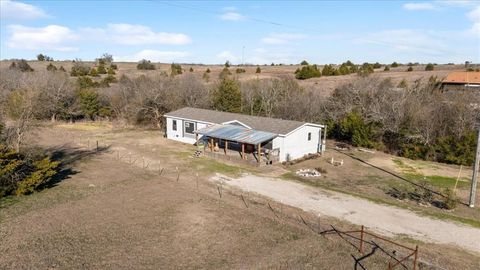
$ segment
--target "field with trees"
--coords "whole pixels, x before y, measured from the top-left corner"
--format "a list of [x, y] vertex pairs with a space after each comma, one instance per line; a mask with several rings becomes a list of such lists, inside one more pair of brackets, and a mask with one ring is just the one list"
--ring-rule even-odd
[[[15, 222], [32, 223], [37, 211], [53, 216], [57, 210], [73, 220], [71, 226], [79, 222], [62, 206], [77, 203], [78, 210], [88, 216], [93, 214], [86, 204], [90, 199], [105, 200], [110, 204], [104, 211], [109, 211], [137, 196], [158, 196], [150, 193], [150, 181], [164, 168], [170, 169], [170, 180], [179, 181], [178, 169], [190, 164], [198, 171], [186, 170], [187, 179], [208, 179], [216, 172], [229, 174], [248, 169], [217, 163], [191, 163], [190, 148], [177, 153], [163, 144], [159, 146], [143, 136], [142, 130], [151, 128], [156, 137], [164, 128], [164, 113], [187, 106], [326, 124], [332, 150], [339, 142], [357, 149], [366, 148], [388, 157], [380, 160], [353, 152], [335, 154], [337, 159], [346, 154], [353, 160], [361, 160], [397, 174], [394, 179], [357, 165], [350, 165], [362, 172], [361, 176], [327, 170], [328, 175], [323, 182], [310, 182], [292, 175], [294, 170], [306, 165], [324, 169], [327, 159], [308, 160], [298, 165], [289, 163], [279, 167], [280, 177], [386, 204], [409, 208], [425, 215], [478, 227], [479, 210], [465, 208], [464, 204], [468, 191], [464, 174], [453, 187], [454, 175], [459, 165], [468, 167], [473, 163], [476, 144], [475, 122], [478, 117], [479, 95], [471, 92], [445, 93], [439, 90], [440, 80], [452, 71], [465, 70], [462, 65], [354, 63], [347, 61], [339, 65], [315, 65], [306, 61], [298, 65], [235, 66], [227, 62], [223, 65], [161, 64], [144, 60], [137, 63], [116, 63], [111, 55], [104, 54], [93, 62], [76, 61], [54, 61], [46, 55], [39, 55], [38, 61], [0, 61], [0, 173], [0, 203], [10, 231], [1, 231], [11, 242], [38, 243], [13, 229]], [[252, 265], [256, 260], [257, 251], [273, 245], [270, 240], [315, 247], [316, 253], [294, 254], [282, 249], [259, 266], [278, 268], [311, 264], [313, 269], [322, 264], [316, 259], [318, 252], [330, 249], [330, 244], [342, 252], [330, 258], [332, 263], [350, 251], [339, 242], [315, 244], [297, 225], [264, 218], [268, 210], [259, 216], [244, 212], [246, 221], [234, 220], [237, 214], [225, 214], [225, 209], [238, 208], [233, 202], [218, 208], [210, 218], [207, 213], [218, 203], [205, 190], [211, 190], [211, 185], [203, 183], [206, 189], [195, 198], [199, 203], [178, 204], [156, 209], [155, 213], [169, 220], [180, 216], [190, 222], [184, 229], [188, 230], [215, 217], [224, 227], [225, 237], [233, 237], [251, 260], [247, 265]], [[86, 240], [101, 237], [119, 242], [110, 260], [113, 266], [120, 261], [124, 241], [145, 242], [144, 238], [132, 235], [127, 239], [118, 236], [121, 230], [136, 230], [138, 224], [120, 228], [111, 236], [91, 223], [95, 230], [89, 233], [74, 230], [76, 235], [50, 234], [40, 242], [48, 245], [45, 255], [51, 259], [59, 240], [77, 239], [83, 234]], [[243, 265], [240, 261], [224, 262], [224, 256], [220, 255], [198, 261], [186, 260], [185, 267], [228, 267]], [[124, 170], [120, 182], [114, 181], [118, 175], [104, 167], [115, 168], [117, 174], [125, 162], [135, 165], [140, 161], [131, 152], [140, 153], [154, 147], [162, 147], [156, 158], [141, 154], [141, 170]], [[279, 234], [253, 246], [251, 236], [234, 225], [240, 223], [251, 229], [259, 224], [271, 230], [262, 230], [261, 235]], [[158, 184], [164, 197], [180, 187], [185, 200], [196, 191], [166, 181]], [[47, 262], [33, 255], [35, 266], [67, 265], [66, 261]], [[439, 248], [434, 245], [427, 255], [429, 263], [443, 260], [438, 257]], [[215, 234], [213, 224], [198, 236], [204, 240]], [[138, 209], [150, 204], [143, 200], [128, 211], [133, 219]], [[186, 246], [171, 239], [163, 239], [179, 249]], [[185, 256], [202, 256], [199, 246]], [[461, 256], [466, 268], [475, 268], [474, 263]], [[157, 260], [163, 264], [179, 258], [173, 256]], [[197, 211], [198, 206], [205, 215], [191, 216], [188, 211]], [[53, 200], [52, 211], [34, 204], [47, 205]], [[177, 230], [167, 222], [161, 226], [166, 230]], [[443, 168], [436, 174], [423, 168]], [[29, 200], [22, 196], [43, 191]], [[450, 164], [428, 163], [421, 166], [415, 163], [432, 161]], [[141, 219], [146, 225], [155, 222], [151, 218]], [[274, 262], [283, 255], [289, 258], [284, 262]], [[375, 259], [371, 262], [375, 267], [384, 263]], [[6, 259], [5, 263], [13, 267], [15, 260]], [[147, 168], [157, 162], [157, 172]], [[328, 220], [333, 224], [348, 225], [336, 220]], [[62, 252], [72, 252], [69, 248], [61, 245]], [[155, 232], [154, 228], [148, 228], [144, 235]], [[94, 141], [105, 141], [94, 149]], [[191, 238], [183, 230], [174, 232]], [[112, 194], [118, 192], [123, 196], [113, 199]], [[122, 161], [121, 151], [130, 158]], [[90, 267], [101, 267], [91, 260]], [[81, 243], [74, 243], [71, 247], [82, 247]], [[101, 250], [106, 246], [98, 246], [91, 250]], [[37, 234], [46, 228], [39, 225]], [[279, 227], [272, 232], [272, 223]], [[136, 178], [134, 185], [127, 181]], [[216, 239], [217, 243], [230, 240]], [[69, 184], [68, 178], [77, 179]], [[109, 148], [116, 143], [116, 149]]]

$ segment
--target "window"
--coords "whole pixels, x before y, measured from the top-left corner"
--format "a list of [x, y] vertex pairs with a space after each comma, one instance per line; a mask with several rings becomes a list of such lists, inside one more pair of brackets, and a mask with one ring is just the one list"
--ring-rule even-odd
[[189, 134], [193, 134], [195, 129], [195, 123], [191, 122], [184, 122], [185, 128], [185, 133]]
[[308, 135], [308, 141], [311, 141], [311, 132], [309, 132]]
[[174, 119], [172, 125], [174, 126], [172, 127], [173, 131], [177, 131], [177, 121], [175, 120]]

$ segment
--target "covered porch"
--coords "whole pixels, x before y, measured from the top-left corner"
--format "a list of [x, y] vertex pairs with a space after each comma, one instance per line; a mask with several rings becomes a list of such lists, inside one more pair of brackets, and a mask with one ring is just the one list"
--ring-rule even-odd
[[273, 149], [273, 139], [277, 137], [277, 134], [246, 128], [242, 126], [227, 124], [229, 125], [214, 125], [195, 131], [196, 137], [196, 142], [198, 149], [205, 155], [214, 158], [244, 163], [257, 166], [270, 165], [279, 161], [279, 149]]

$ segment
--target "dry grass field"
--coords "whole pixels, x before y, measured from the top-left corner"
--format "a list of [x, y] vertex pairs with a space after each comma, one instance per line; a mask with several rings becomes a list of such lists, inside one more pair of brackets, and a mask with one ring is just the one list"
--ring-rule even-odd
[[[383, 67], [375, 70], [371, 78], [378, 78], [383, 79], [390, 78], [396, 84], [403, 80], [410, 84], [419, 79], [427, 79], [431, 76], [435, 76], [440, 80], [447, 76], [451, 71], [465, 71], [464, 65], [436, 65], [434, 71], [425, 71], [425, 65], [413, 66], [413, 72], [406, 72], [407, 66], [402, 66], [394, 68], [387, 72], [383, 71]], [[261, 70], [260, 74], [255, 73], [257, 66], [244, 66], [245, 73], [236, 74], [235, 70], [239, 66], [231, 66], [230, 71], [241, 81], [259, 78], [276, 78], [288, 76], [293, 77], [295, 71], [300, 65], [280, 65], [273, 66], [268, 65], [264, 66], [260, 66]], [[342, 84], [347, 83], [357, 76], [355, 73], [350, 75], [334, 76], [323, 76], [319, 78], [314, 78], [306, 80], [298, 80], [299, 84], [306, 89], [313, 90], [324, 96], [328, 96], [335, 88]], [[156, 70], [147, 71], [136, 69], [137, 63], [129, 62], [119, 62], [118, 65], [117, 77], [123, 74], [134, 77], [142, 75], [151, 76], [160, 75], [163, 71], [170, 75], [170, 64], [162, 63], [156, 63]], [[210, 82], [218, 79], [220, 73], [224, 67], [223, 65], [210, 65], [182, 64], [182, 68], [184, 73], [189, 73], [189, 69], [193, 67], [193, 73], [200, 78], [207, 69], [211, 69], [210, 78]], [[29, 63], [34, 70], [45, 70], [49, 62], [30, 61]], [[51, 62], [58, 67], [62, 66], [69, 72], [73, 64], [71, 61], [55, 61]], [[0, 69], [8, 68], [12, 61], [4, 60], [0, 62]], [[85, 62], [93, 67], [94, 62]], [[324, 68], [320, 64], [319, 69]]]
[[[216, 172], [236, 178], [243, 172], [259, 175], [279, 176], [300, 167], [325, 166], [327, 173], [322, 180], [329, 186], [351, 192], [357, 185], [360, 196], [365, 189], [378, 190], [372, 195], [382, 197], [379, 186], [388, 181], [394, 181], [366, 165], [358, 164], [345, 158], [345, 167], [327, 168], [323, 158], [303, 162], [289, 167], [277, 166], [272, 169], [248, 168], [220, 163], [207, 158], [192, 158], [193, 147], [164, 139], [159, 131], [119, 129], [110, 124], [94, 123], [72, 124], [42, 124], [30, 138], [32, 143], [45, 147], [66, 164], [68, 169], [62, 171], [63, 179], [53, 187], [30, 196], [9, 198], [0, 203], [0, 266], [7, 269], [160, 269], [196, 268], [210, 269], [352, 269], [355, 263], [350, 255], [361, 256], [350, 244], [335, 235], [320, 236], [302, 223], [299, 216], [303, 217], [310, 226], [328, 229], [331, 224], [342, 229], [357, 228], [344, 221], [323, 216], [319, 218], [313, 214], [269, 200], [253, 193], [244, 193], [217, 186], [209, 180]], [[452, 246], [428, 244], [399, 236], [395, 239], [409, 246], [420, 245], [420, 269], [478, 269], [480, 256]], [[368, 269], [386, 269], [387, 257], [376, 254], [363, 262]], [[455, 167], [442, 166], [442, 170], [454, 173]], [[385, 165], [390, 169], [399, 170], [394, 163]], [[338, 153], [332, 150], [326, 154], [339, 158]], [[477, 213], [460, 213], [478, 219]], [[245, 207], [240, 195], [244, 196], [249, 207]], [[361, 156], [373, 162], [373, 157]], [[94, 149], [99, 141], [99, 151]], [[352, 174], [361, 176], [355, 179]], [[268, 208], [269, 203], [275, 212]]]

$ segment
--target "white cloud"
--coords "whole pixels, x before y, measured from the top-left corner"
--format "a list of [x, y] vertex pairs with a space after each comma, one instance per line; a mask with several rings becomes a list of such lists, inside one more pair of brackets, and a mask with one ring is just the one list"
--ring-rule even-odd
[[145, 49], [136, 53], [132, 55], [122, 56], [114, 56], [115, 61], [126, 62], [136, 62], [145, 59], [155, 62], [177, 62], [186, 57], [189, 56], [189, 53], [184, 51], [165, 51]]
[[119, 44], [130, 45], [145, 45], [158, 44], [181, 45], [187, 44], [191, 42], [190, 37], [182, 33], [158, 32], [153, 31], [149, 26], [120, 23], [118, 24], [108, 24], [106, 28], [85, 28], [81, 29], [85, 36], [97, 37], [101, 37], [101, 39]]
[[240, 59], [238, 57], [229, 51], [222, 51], [215, 56], [222, 61], [226, 61], [235, 62]]
[[477, 5], [474, 9], [467, 13], [467, 18], [477, 23], [480, 22], [480, 4], [478, 7]]
[[14, 1], [8, 0], [0, 0], [0, 19], [9, 19], [28, 20], [48, 17], [45, 11], [38, 7], [32, 5]]
[[222, 20], [231, 21], [238, 21], [245, 20], [246, 18], [246, 17], [239, 13], [231, 11], [230, 11], [221, 15], [220, 17]]
[[414, 3], [405, 3], [403, 6], [404, 9], [409, 10], [433, 10], [437, 8], [431, 3], [421, 2], [416, 2]]
[[253, 50], [252, 54], [247, 55], [246, 63], [259, 64], [282, 63], [284, 64], [297, 63], [298, 59], [296, 58], [301, 58], [301, 55], [290, 48], [280, 47], [276, 47], [267, 49], [263, 48], [257, 48]]
[[10, 25], [6, 27], [12, 33], [7, 42], [8, 47], [17, 49], [36, 50], [42, 49], [46, 50], [61, 51], [65, 52], [78, 50], [78, 48], [67, 45], [73, 41], [77, 41], [79, 37], [75, 34], [67, 27], [56, 25], [49, 25], [45, 27], [41, 27], [37, 28], [33, 27], [28, 27], [20, 25]]
[[443, 4], [443, 5], [452, 6], [463, 7], [471, 5], [474, 2], [470, 0], [437, 0], [436, 3]]
[[266, 44], [275, 45], [286, 44], [290, 42], [290, 41], [299, 40], [307, 38], [307, 36], [302, 34], [283, 33], [279, 33], [275, 34], [276, 33], [268, 35], [268, 36], [261, 39], [261, 42]]

